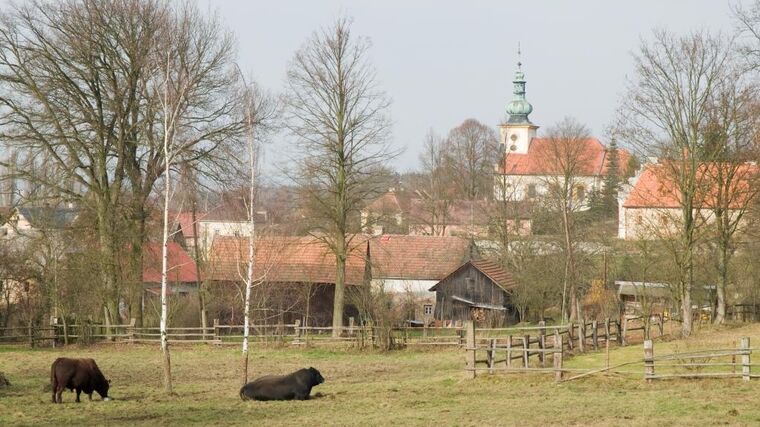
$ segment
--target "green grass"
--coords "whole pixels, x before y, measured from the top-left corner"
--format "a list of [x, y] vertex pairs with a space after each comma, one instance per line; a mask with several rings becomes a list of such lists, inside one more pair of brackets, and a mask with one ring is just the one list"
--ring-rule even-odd
[[[760, 423], [759, 380], [666, 380], [647, 384], [638, 376], [596, 376], [556, 385], [551, 375], [523, 374], [480, 374], [476, 380], [464, 379], [462, 350], [409, 350], [386, 353], [364, 353], [335, 349], [277, 349], [252, 351], [250, 361], [253, 376], [274, 373], [287, 373], [302, 367], [318, 367], [327, 381], [313, 390], [321, 396], [307, 402], [242, 402], [237, 395], [240, 387], [240, 354], [238, 348], [173, 347], [172, 360], [176, 395], [168, 396], [161, 391], [161, 352], [154, 346], [103, 345], [87, 348], [46, 349], [32, 350], [22, 348], [0, 349], [0, 368], [14, 385], [0, 391], [0, 425], [310, 425], [634, 425], [746, 425]], [[62, 405], [52, 405], [50, 393], [42, 390], [49, 381], [49, 365], [58, 356], [93, 357], [112, 382], [111, 394], [116, 400], [74, 403], [74, 393], [64, 392]], [[688, 341], [657, 342], [655, 354], [704, 348], [734, 346], [740, 336], [751, 336], [754, 343], [760, 344], [760, 326], [704, 331]], [[593, 368], [605, 365], [604, 352], [583, 355], [567, 360], [566, 367]], [[610, 359], [613, 364], [642, 357], [641, 345], [611, 350]]]

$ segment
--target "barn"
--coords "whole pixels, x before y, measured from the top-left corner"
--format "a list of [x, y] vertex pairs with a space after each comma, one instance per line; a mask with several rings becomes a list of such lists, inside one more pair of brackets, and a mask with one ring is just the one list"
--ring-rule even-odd
[[467, 261], [429, 289], [436, 293], [435, 319], [446, 325], [469, 320], [474, 320], [478, 325], [495, 327], [517, 322], [517, 313], [510, 301], [511, 291], [518, 285], [511, 273], [504, 268], [497, 262], [491, 260], [484, 259]]

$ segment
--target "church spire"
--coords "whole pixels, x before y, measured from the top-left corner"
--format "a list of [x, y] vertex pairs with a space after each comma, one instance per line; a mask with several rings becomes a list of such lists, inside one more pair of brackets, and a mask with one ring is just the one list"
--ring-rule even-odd
[[509, 116], [507, 123], [514, 124], [531, 124], [528, 116], [532, 111], [533, 107], [526, 99], [525, 95], [526, 93], [525, 88], [526, 82], [524, 74], [521, 68], [522, 64], [521, 59], [521, 49], [518, 41], [518, 60], [517, 65], [518, 67], [513, 82], [514, 86], [513, 93], [513, 100], [507, 105], [506, 110]]

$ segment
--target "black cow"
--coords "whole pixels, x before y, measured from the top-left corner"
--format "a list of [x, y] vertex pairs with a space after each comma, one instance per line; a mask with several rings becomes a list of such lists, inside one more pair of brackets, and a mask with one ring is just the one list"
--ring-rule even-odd
[[304, 400], [308, 399], [312, 388], [324, 382], [324, 379], [317, 369], [311, 367], [307, 369], [302, 369], [288, 375], [280, 376], [267, 376], [261, 377], [243, 386], [240, 391], [240, 397], [244, 400], [258, 400], [262, 401], [273, 400]]
[[104, 376], [93, 359], [88, 359], [58, 358], [52, 363], [51, 370], [52, 398], [53, 403], [62, 403], [62, 393], [65, 388], [76, 391], [76, 402], [80, 402], [80, 393], [83, 392], [92, 400], [92, 394], [94, 390], [101, 396], [104, 401], [110, 400], [108, 394], [110, 383]]

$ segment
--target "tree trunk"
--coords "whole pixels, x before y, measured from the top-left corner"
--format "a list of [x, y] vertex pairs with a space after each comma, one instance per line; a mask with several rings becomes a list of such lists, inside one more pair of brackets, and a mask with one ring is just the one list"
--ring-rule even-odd
[[200, 318], [203, 337], [205, 339], [206, 334], [207, 318], [204, 283], [201, 276], [201, 259], [200, 250], [198, 244], [197, 210], [195, 196], [193, 196], [191, 217], [193, 232], [193, 240], [194, 256], [196, 265], [197, 285], [197, 289], [199, 301], [200, 313]]
[[332, 333], [333, 337], [338, 337], [342, 334], [343, 321], [344, 301], [345, 279], [346, 257], [345, 241], [339, 238], [338, 251], [336, 255], [336, 276], [334, 298], [333, 320], [332, 325], [333, 329]]
[[716, 310], [714, 321], [715, 324], [721, 324], [725, 321], [726, 311], [726, 291], [728, 279], [728, 262], [729, 254], [725, 242], [720, 242], [720, 245], [718, 259], [718, 275], [716, 287], [716, 295], [717, 299]]

